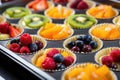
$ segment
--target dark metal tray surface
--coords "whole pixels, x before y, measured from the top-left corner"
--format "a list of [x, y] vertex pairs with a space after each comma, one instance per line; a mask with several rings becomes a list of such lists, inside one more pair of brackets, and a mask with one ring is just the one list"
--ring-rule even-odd
[[[12, 52], [8, 50], [3, 47], [2, 46], [5, 46], [7, 42], [8, 41], [0, 41], [0, 46], [1, 44], [0, 48], [4, 49], [5, 52], [6, 50], [9, 52], [5, 53], [9, 55], [8, 57], [11, 57], [12, 56], [13, 61], [17, 62], [19, 64], [24, 64], [22, 65], [25, 69], [27, 65], [27, 68], [29, 68], [28, 72], [29, 71], [33, 71], [34, 76], [35, 75], [37, 75], [37, 74], [34, 73], [34, 70], [36, 73], [36, 70], [38, 70], [37, 72], [39, 77], [40, 74], [44, 74], [43, 73], [39, 73], [39, 72], [40, 72], [42, 71], [31, 64], [31, 57], [32, 59], [33, 55], [26, 55], [28, 56], [24, 55], [21, 55], [11, 54]], [[93, 53], [92, 53], [84, 55], [76, 54], [77, 58], [77, 59], [76, 63], [91, 62], [96, 63], [94, 59], [95, 52]], [[58, 47], [63, 48], [63, 41], [65, 40], [52, 41], [48, 40], [47, 43], [47, 47], [45, 48]], [[51, 76], [46, 75], [46, 76], [43, 77], [50, 77], [50, 76], [54, 78], [49, 79], [51, 78], [48, 79], [51, 80], [53, 79], [60, 80], [62, 75], [63, 71], [60, 71], [56, 72], [45, 72]], [[103, 47], [102, 49], [107, 47], [111, 47], [115, 46], [116, 47], [120, 47], [119, 40], [115, 40], [113, 41], [103, 41], [104, 46]], [[22, 0], [17, 5], [11, 4], [7, 6], [5, 5], [0, 7], [0, 13], [2, 14], [3, 11], [7, 8], [11, 6], [26, 6], [24, 5], [28, 2], [23, 3]], [[74, 34], [72, 35], [87, 34], [88, 34], [88, 30], [90, 29], [74, 29]], [[104, 22], [108, 23], [112, 23], [112, 19], [107, 19], [109, 20], [98, 20], [98, 24], [101, 23], [106, 23]], [[26, 30], [23, 32], [33, 34], [37, 34], [37, 30], [29, 31], [30, 30]], [[120, 80], [120, 72], [118, 72], [114, 71], [118, 78], [118, 80]], [[61, 23], [64, 21], [60, 21], [60, 22], [56, 20], [57, 21], [53, 21], [53, 22], [57, 23]], [[84, 10], [83, 12], [75, 12], [78, 13], [83, 13], [85, 14]], [[23, 60], [23, 62], [21, 61], [19, 60]], [[17, 57], [17, 61], [16, 59]]]

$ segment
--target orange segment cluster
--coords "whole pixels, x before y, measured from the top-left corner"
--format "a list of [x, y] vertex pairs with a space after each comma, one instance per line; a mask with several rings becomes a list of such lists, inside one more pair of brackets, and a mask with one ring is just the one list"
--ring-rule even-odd
[[47, 23], [40, 32], [39, 34], [43, 37], [48, 39], [52, 39], [59, 40], [66, 38], [71, 35], [72, 31], [71, 33], [71, 28], [66, 25], [57, 24], [51, 23]]
[[120, 37], [120, 27], [116, 25], [112, 24], [108, 24], [106, 25], [102, 25], [98, 27], [96, 27], [91, 30], [91, 34], [99, 38], [107, 40], [112, 40], [119, 39]]
[[116, 14], [115, 10], [111, 7], [113, 6], [105, 5], [100, 5], [96, 7], [94, 7], [88, 10], [88, 14], [89, 14], [97, 18], [103, 19], [104, 18], [111, 18], [115, 16]]
[[87, 64], [86, 67], [77, 67], [70, 71], [66, 76], [66, 80], [114, 80], [112, 79], [109, 69], [107, 68], [109, 67], [103, 66], [99, 68], [95, 67], [95, 65], [91, 64]]
[[65, 18], [71, 15], [73, 11], [70, 9], [63, 7], [60, 5], [56, 6], [58, 7], [53, 7], [49, 9], [48, 10], [46, 14], [52, 18], [59, 19]]

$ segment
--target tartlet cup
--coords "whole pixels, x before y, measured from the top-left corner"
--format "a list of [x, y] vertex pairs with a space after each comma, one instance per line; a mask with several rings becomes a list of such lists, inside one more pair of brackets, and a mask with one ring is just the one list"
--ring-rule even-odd
[[[44, 15], [52, 19], [54, 21], [52, 22], [58, 23], [56, 22], [63, 23], [65, 19], [65, 18], [69, 17], [67, 16], [68, 17], [62, 18], [54, 18], [48, 15], [47, 12], [53, 7], [46, 9], [44, 13]], [[67, 9], [72, 11], [72, 12], [69, 16], [75, 14], [75, 11], [72, 9], [65, 7], [63, 8], [67, 8]]]
[[15, 37], [6, 39], [0, 40], [1, 41], [6, 41], [19, 37], [24, 31], [24, 30], [20, 25], [16, 24], [10, 24], [21, 31], [20, 34], [19, 34]]
[[[88, 4], [89, 8], [88, 9], [96, 6], [96, 3], [94, 1], [90, 0], [83, 0]], [[75, 9], [75, 12], [78, 13], [85, 13], [87, 9], [83, 9], [79, 10], [80, 9]], [[67, 5], [68, 8], [72, 8], [70, 6], [73, 2], [75, 0], [71, 0]]]
[[[120, 48], [118, 47], [107, 47], [109, 48], [105, 48], [97, 52], [94, 57], [96, 62], [101, 65], [103, 65], [101, 61], [101, 59], [104, 55], [105, 56], [109, 55], [111, 51], [115, 49], [119, 49], [120, 51]], [[120, 63], [116, 63], [118, 67], [117, 69], [111, 68], [112, 70], [116, 71], [120, 71]]]
[[86, 14], [95, 18], [99, 20], [102, 20], [107, 21], [108, 19], [112, 19], [119, 14], [118, 10], [114, 8], [113, 9], [114, 12], [116, 13], [113, 17], [109, 18], [97, 18], [94, 16], [90, 14], [88, 13], [90, 12], [88, 12], [91, 8], [87, 10], [86, 13]]
[[[83, 52], [79, 52], [77, 53], [83, 54], [87, 54], [95, 52], [99, 50], [103, 47], [103, 43], [101, 39], [100, 41], [100, 39], [93, 36], [92, 35], [92, 39], [97, 42], [98, 46], [96, 49], [92, 49], [92, 51], [90, 52], [85, 52], [87, 53]], [[67, 39], [63, 42], [63, 47], [68, 50], [70, 50], [70, 49], [66, 47], [67, 43], [72, 41], [76, 41], [77, 40], [77, 36], [81, 36], [80, 35], [75, 35]], [[85, 34], [81, 35], [82, 36], [85, 36], [83, 35]], [[76, 52], [75, 51], [75, 53], [76, 53]]]
[[6, 18], [4, 16], [0, 15], [0, 24], [6, 22]]
[[[57, 49], [61, 52], [65, 52], [64, 51], [70, 54], [68, 55], [71, 56], [74, 58], [74, 62], [70, 65], [63, 69], [58, 69], [52, 70], [48, 70], [38, 67], [39, 68], [45, 71], [52, 72], [61, 71], [66, 69], [75, 64], [76, 60], [76, 55], [70, 51], [62, 48], [55, 48]], [[38, 52], [33, 56], [32, 60], [31, 60], [33, 65], [36, 65], [36, 62], [39, 57], [46, 54], [43, 54], [44, 52], [49, 50], [50, 49], [52, 48], [47, 48], [49, 49], [45, 49]]]
[[75, 31], [71, 28], [68, 29], [70, 29], [69, 32], [70, 33], [68, 37], [63, 38], [59, 39], [52, 39], [43, 37], [40, 33], [44, 28], [44, 26], [42, 27], [38, 30], [37, 35], [39, 35], [41, 37], [46, 39], [47, 40], [63, 40], [72, 36], [74, 32]]
[[[19, 53], [17, 53], [15, 54], [22, 55], [30, 55], [34, 54], [39, 51], [43, 49], [47, 46], [47, 41], [44, 39], [36, 35], [30, 35], [32, 39], [32, 42], [41, 41], [43, 44], [43, 48], [35, 52], [27, 53], [21, 53], [23, 54]], [[10, 45], [10, 41], [9, 40], [6, 46], [9, 50]]]
[[[61, 80], [69, 80], [67, 78], [67, 74], [69, 74], [69, 72], [76, 68], [83, 68], [87, 66], [89, 64], [93, 65], [97, 68], [100, 68], [101, 66], [97, 64], [93, 63], [80, 63], [82, 64], [77, 64], [69, 68], [65, 71], [64, 71], [62, 75]], [[110, 71], [110, 75], [112, 79], [113, 80], [118, 80], [118, 79], [114, 72]]]
[[[69, 23], [67, 20], [67, 17], [64, 21], [64, 25], [65, 24], [71, 27], [72, 28], [73, 28]], [[98, 22], [97, 18], [96, 20], [95, 18], [95, 22], [92, 26], [88, 27], [89, 28], [97, 24]], [[75, 28], [73, 29], [87, 29], [87, 28], [79, 27], [77, 27]], [[91, 17], [91, 16], [90, 15], [90, 17]]]
[[118, 25], [117, 22], [120, 18], [120, 16], [116, 16], [112, 21], [113, 23], [120, 26], [120, 22]]
[[[103, 23], [95, 25], [89, 29], [89, 34], [93, 36], [95, 35], [92, 34], [92, 30], [97, 27], [99, 27], [105, 25], [114, 25], [116, 24], [108, 23]], [[111, 39], [107, 38], [106, 39], [102, 38], [99, 39], [106, 40], [115, 40], [120, 39], [120, 38], [115, 39]], [[97, 37], [96, 35], [95, 37]], [[99, 38], [99, 37], [98, 36], [98, 38]]]
[[[39, 10], [37, 11], [31, 8], [29, 8], [29, 5], [33, 2], [35, 1], [33, 1], [29, 2], [26, 6], [26, 8], [30, 9], [33, 13], [44, 13], [44, 10]], [[54, 5], [52, 1], [48, 1], [48, 8], [53, 7], [54, 7]]]
[[[9, 15], [5, 13], [5, 10], [2, 15], [9, 21], [12, 23], [16, 23], [23, 17], [19, 18], [15, 18], [9, 17]], [[29, 14], [33, 13], [28, 9], [26, 9], [29, 13]], [[16, 6], [16, 8], [17, 8], [17, 7]], [[18, 8], [19, 8], [19, 7], [18, 6]], [[24, 8], [24, 7], [23, 6], [23, 8]]]

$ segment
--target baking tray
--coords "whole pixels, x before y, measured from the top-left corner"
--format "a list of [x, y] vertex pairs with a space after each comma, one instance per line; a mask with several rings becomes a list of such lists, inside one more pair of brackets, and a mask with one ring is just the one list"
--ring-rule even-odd
[[[9, 57], [14, 61], [22, 66], [34, 75], [40, 78], [41, 74], [42, 76], [43, 77], [47, 78], [45, 77], [47, 77], [48, 80], [56, 79], [57, 80], [61, 80], [61, 78], [63, 71], [53, 72], [45, 72], [47, 76], [46, 76], [42, 75], [43, 73], [44, 74], [44, 72], [42, 72], [42, 71], [31, 64], [31, 57], [32, 59], [33, 55], [26, 55], [28, 56], [23, 55], [19, 56], [21, 55], [17, 55], [13, 53], [4, 47], [3, 46], [5, 46], [7, 42], [8, 41], [1, 41], [0, 43], [2, 46], [0, 46], [0, 49], [1, 47], [3, 51], [4, 50], [6, 55], [8, 55], [8, 57]], [[95, 63], [94, 57], [95, 53], [89, 53], [91, 54], [84, 55], [76, 54], [77, 58], [77, 59], [76, 63], [91, 62]], [[63, 41], [65, 40], [52, 41], [49, 40], [48, 39], [47, 44], [46, 48], [57, 47], [63, 48]], [[119, 40], [114, 40], [116, 41], [103, 41], [103, 48], [110, 47], [114, 47], [112, 46], [119, 47], [120, 45], [118, 44], [119, 42]], [[87, 34], [88, 34], [88, 30], [90, 29], [74, 29], [74, 34], [72, 35]], [[22, 3], [22, 0], [19, 3], [20, 4], [14, 4], [16, 5], [12, 4], [8, 5], [5, 7], [4, 8], [5, 4], [2, 9], [1, 7], [0, 10], [1, 8], [0, 13], [1, 13], [7, 8], [11, 6], [25, 6], [25, 4], [28, 3], [24, 0], [26, 2], [24, 3]], [[98, 20], [98, 24], [101, 23], [105, 22], [110, 23], [112, 23], [112, 19], [107, 19], [109, 20]], [[37, 34], [37, 30], [31, 31], [27, 30], [23, 31], [31, 34]], [[120, 72], [114, 71], [118, 78], [118, 80], [120, 80]], [[63, 23], [61, 22], [60, 22], [56, 20], [56, 21], [53, 22], [57, 23]], [[80, 13], [82, 12], [78, 12], [76, 13]], [[86, 13], [84, 12], [83, 12], [81, 13]], [[99, 4], [98, 1], [97, 3]], [[19, 2], [15, 2], [17, 3]], [[27, 69], [26, 67], [27, 65]]]

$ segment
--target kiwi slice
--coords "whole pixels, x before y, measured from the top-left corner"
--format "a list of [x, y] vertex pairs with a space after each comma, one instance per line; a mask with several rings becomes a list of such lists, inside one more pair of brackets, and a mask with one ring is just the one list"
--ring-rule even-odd
[[12, 7], [7, 9], [6, 9], [5, 13], [8, 15], [10, 16], [8, 17], [15, 18], [21, 18], [26, 15], [30, 14], [30, 11], [27, 9], [23, 7]]
[[23, 20], [28, 27], [33, 28], [39, 28], [45, 24], [46, 23], [51, 21], [46, 17], [42, 15], [38, 14], [32, 14], [25, 16], [23, 19]]
[[95, 18], [93, 18], [84, 14], [77, 14], [75, 15], [70, 16], [67, 18], [67, 22], [74, 28], [88, 28], [92, 26], [92, 25], [96, 23], [96, 22]]
[[41, 21], [35, 21], [37, 22], [33, 22], [27, 25], [31, 28], [38, 28], [43, 25], [43, 22]]

